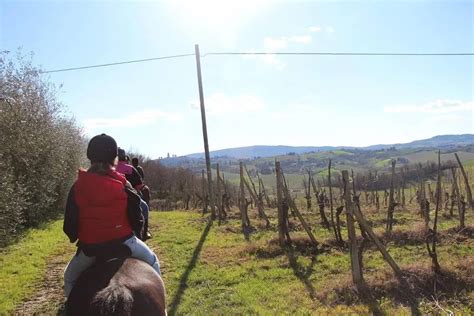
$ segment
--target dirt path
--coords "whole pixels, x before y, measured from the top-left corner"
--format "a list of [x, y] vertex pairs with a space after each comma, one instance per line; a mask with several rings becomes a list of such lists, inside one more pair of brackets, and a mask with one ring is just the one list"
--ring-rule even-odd
[[63, 291], [63, 277], [64, 269], [73, 251], [69, 245], [60, 248], [60, 252], [49, 258], [44, 279], [40, 282], [32, 295], [25, 301], [18, 306], [15, 312], [15, 315], [62, 315], [62, 310], [64, 302]]

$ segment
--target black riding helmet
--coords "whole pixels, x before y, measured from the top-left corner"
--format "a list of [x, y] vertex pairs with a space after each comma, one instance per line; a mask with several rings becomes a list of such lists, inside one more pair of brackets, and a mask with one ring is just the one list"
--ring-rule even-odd
[[103, 162], [112, 164], [118, 153], [118, 147], [116, 141], [110, 136], [105, 134], [101, 134], [96, 136], [91, 139], [88, 145], [87, 152], [87, 158], [92, 162]]
[[124, 149], [120, 148], [118, 148], [118, 155], [119, 161], [126, 161], [126, 153]]

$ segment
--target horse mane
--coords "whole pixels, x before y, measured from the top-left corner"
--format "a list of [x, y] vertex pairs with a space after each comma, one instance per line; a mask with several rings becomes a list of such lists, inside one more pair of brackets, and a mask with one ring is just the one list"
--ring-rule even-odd
[[89, 312], [93, 315], [112, 315], [121, 316], [130, 315], [132, 310], [133, 304], [133, 296], [130, 290], [126, 287], [117, 283], [113, 283], [105, 288], [98, 292], [93, 299], [89, 308]]

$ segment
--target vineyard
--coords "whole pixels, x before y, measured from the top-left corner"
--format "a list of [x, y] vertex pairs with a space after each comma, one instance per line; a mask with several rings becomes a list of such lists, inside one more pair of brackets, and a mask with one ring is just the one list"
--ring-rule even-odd
[[[468, 191], [459, 165], [439, 165], [439, 187], [437, 165], [433, 174], [426, 169], [419, 169], [419, 182], [402, 182], [407, 170], [393, 168], [393, 173], [389, 175], [389, 187], [370, 190], [348, 172], [315, 181], [310, 173], [304, 176], [307, 195], [294, 198], [294, 193], [285, 181], [285, 174], [277, 162], [275, 179], [276, 195], [268, 194], [262, 181], [246, 172], [242, 163], [240, 187], [236, 187], [217, 178], [215, 185], [216, 196], [221, 197], [216, 204], [214, 221], [204, 180], [194, 179], [204, 187], [198, 187], [186, 210], [152, 212], [150, 226], [155, 237], [147, 242], [157, 253], [161, 261], [166, 286], [169, 314], [249, 314], [337, 312], [378, 313], [471, 313], [474, 287], [472, 212], [462, 213], [469, 208], [466, 197]], [[64, 300], [61, 295], [62, 271], [75, 247], [64, 240], [59, 223], [41, 234], [51, 234], [49, 251], [38, 264], [38, 274], [31, 273], [29, 281], [16, 281], [10, 277], [0, 293], [7, 293], [9, 304], [0, 306], [2, 312], [35, 313], [55, 313], [62, 308]], [[23, 268], [15, 264], [13, 258], [23, 257], [35, 251], [21, 244], [8, 247], [1, 256], [2, 264], [0, 275], [21, 275]], [[466, 176], [473, 173], [472, 167], [466, 167]]]
[[317, 315], [321, 314], [428, 315], [474, 315], [474, 151], [472, 81], [472, 9], [471, 3], [391, 2], [389, 6], [377, 2], [275, 1], [204, 1], [99, 2], [10, 2], [0, 5], [0, 15], [7, 27], [0, 52], [0, 315], [62, 315], [100, 311], [100, 315]]

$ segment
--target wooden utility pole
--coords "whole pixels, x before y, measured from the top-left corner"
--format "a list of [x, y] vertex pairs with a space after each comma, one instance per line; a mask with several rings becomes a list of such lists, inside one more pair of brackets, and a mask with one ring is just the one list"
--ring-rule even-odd
[[474, 201], [472, 197], [472, 194], [468, 179], [468, 178], [463, 166], [457, 153], [453, 154], [455, 155], [457, 161], [464, 179], [466, 192], [467, 202], [469, 206], [470, 204], [471, 209], [474, 209]]
[[207, 172], [208, 186], [209, 201], [211, 208], [211, 217], [212, 221], [216, 216], [214, 198], [212, 184], [212, 174], [210, 158], [209, 147], [208, 142], [207, 127], [205, 110], [203, 90], [202, 81], [201, 69], [200, 58], [199, 45], [195, 44], [195, 52], [197, 69], [198, 83], [199, 92], [200, 100], [200, 104], [202, 124], [203, 137], [204, 141], [205, 155]]

